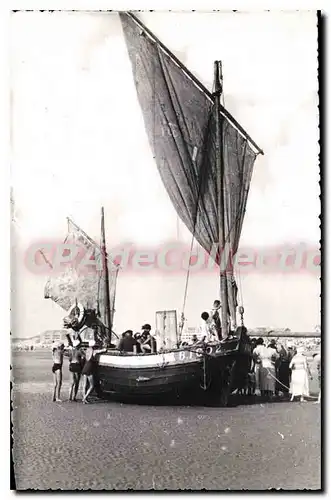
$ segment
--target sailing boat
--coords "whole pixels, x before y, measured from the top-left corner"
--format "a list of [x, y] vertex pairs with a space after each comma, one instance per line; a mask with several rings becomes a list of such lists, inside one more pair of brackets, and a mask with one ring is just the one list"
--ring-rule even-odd
[[[221, 104], [222, 86], [222, 67], [219, 61], [214, 62], [214, 89], [211, 93], [156, 37], [136, 16], [129, 12], [119, 14], [127, 47], [137, 93], [149, 142], [160, 176], [179, 217], [189, 230], [192, 236], [220, 267], [220, 297], [222, 305], [222, 342], [211, 345], [179, 347], [174, 345], [172, 349], [154, 354], [134, 355], [111, 349], [98, 357], [98, 392], [101, 397], [107, 393], [144, 396], [173, 392], [180, 393], [199, 389], [218, 396], [224, 404], [234, 384], [236, 367], [243, 364], [243, 356], [246, 360], [250, 351], [248, 338], [243, 327], [243, 309], [241, 309], [242, 326], [237, 329], [237, 288], [232, 268], [223, 265], [224, 255], [235, 255], [238, 248], [253, 168], [257, 154], [264, 154], [239, 124]], [[79, 283], [78, 277], [71, 296], [81, 296], [88, 286], [97, 303], [92, 306], [99, 310], [101, 301], [105, 310], [114, 310], [108, 303], [114, 295], [117, 271], [105, 269], [111, 283], [104, 279], [103, 286], [114, 292], [104, 294], [105, 300], [101, 300], [92, 283]], [[109, 343], [111, 337], [113, 316], [104, 318]], [[102, 254], [108, 264], [103, 225]], [[49, 283], [47, 295], [55, 300], [53, 285]], [[184, 307], [179, 328], [181, 333], [185, 320]], [[234, 334], [229, 336], [229, 316]], [[83, 241], [91, 245], [91, 240], [85, 234]]]
[[[72, 220], [68, 217], [68, 234], [64, 241], [64, 247], [69, 249], [71, 244], [77, 249], [81, 250], [74, 260], [70, 259], [68, 263], [64, 265], [64, 269], [62, 273], [51, 274], [45, 286], [44, 298], [53, 300], [68, 314], [64, 319], [64, 327], [78, 334], [81, 341], [85, 344], [93, 338], [99, 343], [104, 343], [104, 339], [108, 340], [107, 345], [110, 346], [112, 335], [117, 336], [112, 330], [115, 307], [116, 286], [119, 268], [111, 259], [107, 258], [105, 250], [105, 236], [104, 213], [102, 208], [101, 217], [101, 227], [102, 241], [100, 246], [91, 238]], [[40, 252], [45, 262], [51, 270], [54, 268], [42, 249]], [[69, 333], [67, 337], [70, 345], [72, 343], [73, 337]], [[84, 272], [81, 272], [83, 258], [89, 262], [84, 262]]]

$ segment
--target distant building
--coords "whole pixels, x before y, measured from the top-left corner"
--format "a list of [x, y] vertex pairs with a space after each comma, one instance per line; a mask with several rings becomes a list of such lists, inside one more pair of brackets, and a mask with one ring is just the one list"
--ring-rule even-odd
[[183, 331], [181, 337], [181, 341], [183, 342], [187, 342], [191, 340], [193, 336], [193, 335], [198, 334], [199, 330], [197, 327], [188, 327], [184, 330]]
[[25, 338], [11, 338], [11, 342], [12, 348], [22, 348], [29, 347], [33, 346], [34, 348], [52, 346], [53, 342], [57, 342], [61, 341], [66, 342], [66, 338], [67, 330], [48, 330], [36, 336]]

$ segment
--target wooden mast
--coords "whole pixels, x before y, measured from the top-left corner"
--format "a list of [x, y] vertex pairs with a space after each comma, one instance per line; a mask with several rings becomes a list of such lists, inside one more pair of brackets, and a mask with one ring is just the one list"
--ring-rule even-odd
[[108, 333], [108, 340], [109, 345], [111, 342], [112, 331], [111, 310], [110, 304], [109, 281], [109, 277], [107, 256], [106, 245], [105, 231], [104, 212], [104, 206], [101, 209], [101, 245], [103, 264], [103, 269], [105, 280], [105, 314], [106, 326]]
[[220, 99], [222, 91], [220, 79], [220, 61], [215, 61], [214, 66], [215, 107], [216, 131], [216, 159], [217, 181], [218, 191], [219, 195], [218, 206], [219, 236], [219, 254], [220, 276], [220, 287], [221, 311], [222, 337], [225, 340], [228, 336], [228, 295], [226, 269], [225, 263], [222, 262], [222, 255], [225, 251], [225, 234], [224, 211], [224, 178], [223, 157], [222, 138], [221, 107]]

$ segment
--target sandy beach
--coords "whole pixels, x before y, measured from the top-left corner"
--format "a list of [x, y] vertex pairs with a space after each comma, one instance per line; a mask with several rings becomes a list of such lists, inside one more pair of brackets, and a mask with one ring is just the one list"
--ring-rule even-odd
[[[97, 400], [91, 406], [68, 402], [69, 373], [67, 359], [64, 364], [63, 404], [52, 402], [52, 382], [50, 352], [17, 352], [12, 354], [13, 404], [12, 416], [14, 444], [13, 449], [16, 486], [18, 490], [34, 489], [91, 490], [113, 489], [156, 490], [225, 490], [264, 490], [269, 488], [288, 489], [321, 489], [321, 423], [320, 406], [311, 402], [301, 403], [276, 402], [272, 403], [238, 404], [228, 408], [194, 406], [142, 405]], [[317, 392], [315, 377], [310, 392]]]

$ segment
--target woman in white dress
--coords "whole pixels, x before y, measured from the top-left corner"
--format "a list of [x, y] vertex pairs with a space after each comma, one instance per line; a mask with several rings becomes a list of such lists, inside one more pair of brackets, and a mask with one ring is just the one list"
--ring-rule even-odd
[[253, 351], [253, 357], [256, 363], [255, 368], [256, 376], [256, 380], [262, 397], [266, 397], [270, 400], [275, 393], [275, 382], [276, 378], [275, 365], [275, 360], [277, 359], [278, 355], [276, 350], [272, 348], [265, 346], [262, 338], [257, 339], [257, 346]]
[[309, 376], [311, 376], [306, 357], [304, 355], [304, 347], [299, 347], [297, 350], [297, 354], [293, 357], [290, 363], [289, 367], [291, 371], [291, 382], [290, 387], [291, 397], [291, 401], [293, 401], [295, 396], [299, 396], [302, 403], [305, 397], [309, 397]]

